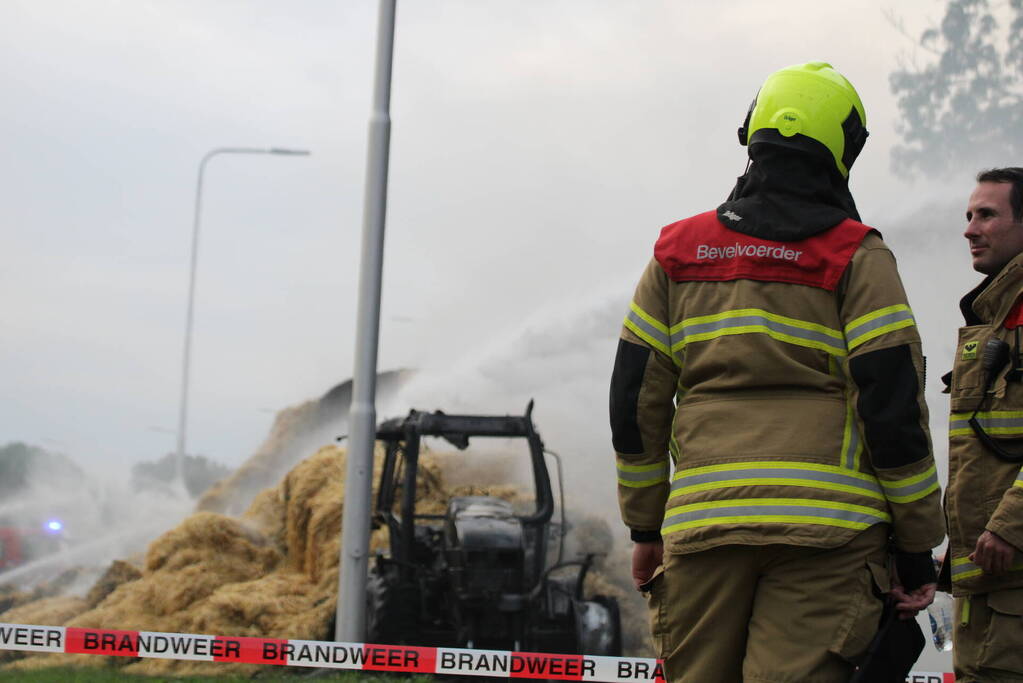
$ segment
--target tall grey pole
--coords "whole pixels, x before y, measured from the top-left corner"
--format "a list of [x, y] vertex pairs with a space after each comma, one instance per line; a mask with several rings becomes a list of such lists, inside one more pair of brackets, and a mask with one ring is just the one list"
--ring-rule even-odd
[[189, 388], [191, 346], [194, 312], [194, 304], [203, 183], [206, 165], [214, 156], [224, 154], [267, 154], [296, 156], [309, 154], [308, 150], [300, 150], [280, 148], [266, 148], [227, 147], [213, 149], [203, 156], [199, 165], [195, 199], [187, 307], [183, 359], [177, 440], [175, 472], [178, 481], [184, 489], [184, 476], [183, 463], [185, 454]]
[[349, 417], [350, 434], [348, 452], [340, 558], [339, 595], [337, 606], [335, 636], [336, 641], [362, 642], [365, 637], [365, 616], [372, 477], [376, 419], [375, 400], [388, 168], [390, 128], [389, 107], [393, 52], [396, 0], [380, 0], [373, 105], [369, 126], [367, 162], [353, 380], [353, 393]]

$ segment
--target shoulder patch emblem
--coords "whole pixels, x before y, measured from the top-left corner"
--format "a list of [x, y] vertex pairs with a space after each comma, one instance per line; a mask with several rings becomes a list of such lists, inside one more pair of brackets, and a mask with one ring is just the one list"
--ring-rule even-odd
[[977, 353], [979, 342], [974, 341], [964, 343], [961, 355], [961, 360], [975, 360], [977, 357]]

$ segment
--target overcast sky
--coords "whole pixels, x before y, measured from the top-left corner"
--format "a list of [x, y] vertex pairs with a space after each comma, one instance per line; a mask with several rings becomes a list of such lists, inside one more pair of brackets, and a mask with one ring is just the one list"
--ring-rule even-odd
[[[367, 0], [273, 2], [266, 0], [4, 0], [0, 5], [0, 128], [5, 142], [0, 164], [0, 442], [20, 440], [65, 452], [89, 467], [120, 467], [173, 450], [179, 393], [190, 241], [198, 161], [212, 147], [307, 147], [311, 157], [223, 156], [212, 161], [206, 173], [196, 306], [189, 450], [237, 465], [263, 440], [276, 410], [319, 395], [351, 374], [366, 135], [372, 80], [377, 3]], [[522, 396], [536, 396], [540, 423], [573, 405], [594, 444], [606, 442], [606, 383], [620, 318], [661, 225], [717, 205], [746, 163], [734, 133], [761, 81], [775, 68], [815, 59], [830, 61], [856, 85], [866, 106], [871, 137], [853, 172], [852, 187], [865, 221], [880, 228], [900, 258], [916, 310], [936, 312], [920, 323], [931, 352], [951, 354], [954, 297], [974, 283], [959, 224], [922, 225], [918, 232], [885, 230], [936, 203], [964, 204], [975, 168], [953, 177], [945, 190], [929, 183], [904, 184], [888, 172], [896, 113], [886, 76], [914, 46], [887, 21], [883, 2], [621, 2], [570, 0], [403, 0], [398, 7], [392, 105], [393, 126], [380, 368], [415, 367], [431, 372], [429, 401], [476, 402], [464, 383], [478, 381], [491, 409], [517, 413]], [[895, 9], [913, 35], [941, 18], [944, 2], [911, 0]]]

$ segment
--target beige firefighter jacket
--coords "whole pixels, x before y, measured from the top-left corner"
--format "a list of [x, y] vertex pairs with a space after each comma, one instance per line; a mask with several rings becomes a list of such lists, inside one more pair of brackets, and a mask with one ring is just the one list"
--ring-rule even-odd
[[[1020, 341], [1023, 331], [1006, 329], [1004, 322], [1023, 293], [1023, 257], [1021, 253], [987, 284], [972, 302], [973, 324], [959, 329], [951, 383], [951, 412], [949, 428], [949, 480], [945, 510], [948, 523], [951, 576], [954, 595], [961, 596], [1023, 586], [1023, 553], [1019, 553], [1011, 571], [1000, 577], [989, 576], [969, 560], [980, 534], [986, 529], [1018, 548], [1023, 550], [1023, 477], [1019, 465], [1002, 461], [982, 445], [967, 421], [978, 407], [977, 418], [984, 430], [1011, 453], [1023, 453], [1023, 381], [1008, 381], [1013, 366], [1019, 366]], [[985, 344], [993, 337], [1005, 340], [1013, 350], [1008, 363], [1000, 369], [985, 397], [985, 374], [981, 366]]]
[[[726, 281], [671, 281], [656, 259], [650, 262], [639, 282], [620, 336], [629, 348], [646, 347], [649, 356], [639, 384], [636, 417], [643, 448], [627, 453], [616, 447], [619, 503], [623, 520], [635, 533], [660, 529], [667, 552], [686, 553], [728, 544], [838, 547], [875, 524], [891, 523], [896, 545], [905, 552], [928, 551], [944, 539], [939, 489], [927, 425], [927, 410], [923, 400], [924, 366], [918, 333], [891, 253], [877, 233], [869, 232], [855, 252], [834, 292], [812, 286], [741, 279]], [[923, 454], [918, 460], [888, 469], [872, 461], [856, 408], [860, 389], [849, 378], [849, 358], [902, 344], [908, 347], [917, 378], [915, 390]]]

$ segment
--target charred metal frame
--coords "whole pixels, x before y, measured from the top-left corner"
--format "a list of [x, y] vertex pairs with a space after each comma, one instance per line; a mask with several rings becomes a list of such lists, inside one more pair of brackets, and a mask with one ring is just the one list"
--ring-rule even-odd
[[[440, 411], [430, 413], [413, 410], [406, 417], [391, 419], [379, 424], [376, 438], [386, 444], [384, 463], [373, 522], [388, 526], [392, 534], [397, 530], [402, 558], [413, 557], [415, 519], [443, 519], [444, 515], [416, 515], [415, 510], [416, 477], [422, 436], [441, 437], [462, 451], [473, 437], [506, 438], [525, 438], [528, 442], [534, 482], [535, 508], [533, 514], [517, 516], [524, 526], [533, 528], [533, 566], [530, 581], [539, 583], [543, 575], [546, 555], [546, 535], [543, 530], [553, 516], [554, 502], [549, 473], [544, 458], [544, 444], [534, 428], [531, 417], [534, 403], [530, 401], [523, 416], [486, 416], [448, 415]], [[396, 469], [399, 453], [403, 464], [400, 519], [394, 515]], [[401, 570], [406, 574], [414, 569], [404, 565]]]

